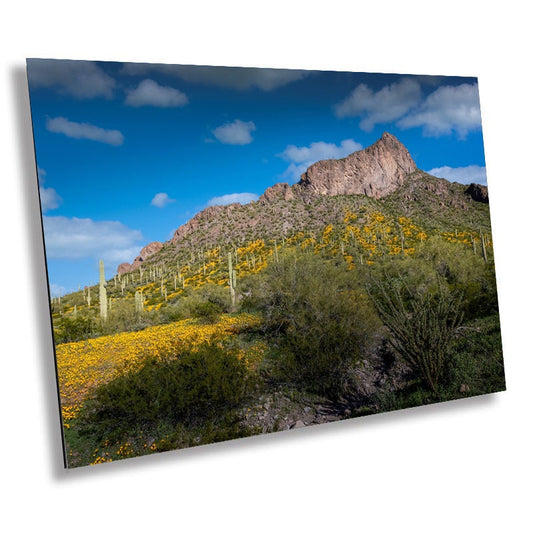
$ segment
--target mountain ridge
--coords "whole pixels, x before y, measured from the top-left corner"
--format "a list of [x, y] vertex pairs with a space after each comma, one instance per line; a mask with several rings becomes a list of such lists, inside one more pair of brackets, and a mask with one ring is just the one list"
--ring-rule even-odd
[[[221, 206], [217, 205], [207, 207], [176, 229], [171, 239], [165, 243], [155, 242], [146, 245], [132, 263], [122, 263], [117, 270], [118, 275], [138, 270], [142, 263], [172, 245], [176, 251], [196, 234], [200, 235], [204, 245], [212, 245], [219, 240], [230, 241], [241, 238], [243, 234], [269, 233], [268, 221], [274, 218], [282, 234], [301, 228], [302, 213], [317, 205], [320, 198], [335, 197], [353, 197], [354, 201], [359, 197], [371, 200], [383, 200], [401, 191], [405, 191], [399, 201], [413, 202], [427, 191], [435, 197], [438, 207], [452, 207], [456, 209], [467, 209], [470, 202], [488, 203], [488, 192], [485, 186], [474, 184], [467, 186], [456, 184], [442, 178], [437, 178], [418, 169], [407, 148], [392, 134], [384, 132], [380, 139], [365, 149], [353, 152], [344, 158], [321, 160], [313, 164], [302, 174], [297, 184], [277, 183], [266, 189], [257, 201], [246, 204], [234, 203]], [[238, 236], [224, 230], [228, 222], [241, 228]], [[329, 214], [324, 212], [319, 214], [330, 219]]]

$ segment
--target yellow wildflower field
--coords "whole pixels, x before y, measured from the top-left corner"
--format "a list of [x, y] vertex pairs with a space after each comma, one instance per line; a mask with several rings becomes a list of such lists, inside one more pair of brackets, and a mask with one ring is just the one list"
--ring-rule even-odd
[[[167, 357], [182, 347], [193, 347], [214, 338], [223, 338], [238, 332], [241, 328], [258, 324], [259, 319], [253, 315], [241, 314], [235, 316], [223, 315], [218, 323], [201, 325], [196, 324], [190, 319], [163, 325], [150, 327], [140, 331], [115, 334], [77, 342], [61, 344], [56, 347], [56, 355], [63, 421], [68, 428], [69, 421], [75, 418], [89, 392], [97, 386], [110, 381], [120, 373], [135, 368], [136, 364], [146, 357]], [[255, 365], [262, 357], [265, 346], [255, 345], [242, 354], [250, 365]]]

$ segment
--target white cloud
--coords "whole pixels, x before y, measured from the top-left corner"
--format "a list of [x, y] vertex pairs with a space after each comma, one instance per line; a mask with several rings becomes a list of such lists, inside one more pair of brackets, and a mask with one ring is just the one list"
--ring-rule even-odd
[[87, 61], [44, 59], [27, 59], [29, 84], [32, 89], [41, 87], [56, 88], [62, 93], [66, 93], [81, 99], [100, 97], [111, 98], [116, 84], [115, 80], [106, 74], [97, 64]]
[[44, 183], [46, 175], [47, 175], [46, 171], [40, 167], [37, 167], [37, 174], [39, 183]]
[[52, 118], [48, 118], [46, 122], [46, 128], [50, 131], [56, 133], [61, 133], [69, 137], [79, 139], [87, 139], [116, 146], [123, 144], [124, 140], [123, 134], [117, 130], [107, 130], [88, 123], [79, 123], [70, 121], [63, 117]]
[[176, 76], [188, 82], [239, 90], [246, 90], [256, 88], [265, 91], [270, 91], [287, 84], [302, 79], [311, 73], [307, 71], [278, 69], [239, 67], [202, 66], [125, 63], [121, 71], [122, 74], [135, 75], [144, 75], [155, 71], [163, 74]]
[[289, 145], [279, 156], [291, 163], [282, 175], [283, 179], [286, 179], [291, 182], [297, 182], [302, 174], [314, 163], [320, 160], [327, 159], [340, 159], [356, 151], [363, 149], [363, 146], [352, 139], [345, 139], [338, 146], [333, 143], [328, 143], [321, 141], [312, 143], [308, 146], [300, 147], [293, 145]]
[[457, 182], [464, 184], [477, 183], [486, 185], [487, 180], [486, 175], [486, 168], [478, 165], [471, 165], [464, 167], [458, 167], [454, 168], [447, 166], [430, 169], [427, 173], [440, 178], [448, 179], [448, 181]]
[[208, 206], [219, 205], [228, 205], [234, 203], [246, 204], [252, 201], [257, 201], [259, 197], [253, 193], [248, 193], [237, 193], [227, 194], [219, 197], [215, 197], [209, 200], [207, 204]]
[[46, 188], [41, 186], [40, 188], [39, 186], [41, 204], [41, 208], [43, 213], [49, 210], [56, 209], [62, 203], [62, 199], [53, 188]]
[[242, 145], [251, 143], [253, 140], [251, 132], [256, 130], [255, 124], [251, 121], [245, 122], [237, 119], [230, 123], [227, 123], [216, 128], [212, 132], [216, 138], [216, 139], [225, 144]]
[[361, 117], [360, 127], [365, 131], [371, 131], [375, 124], [384, 123], [397, 120], [418, 104], [421, 98], [421, 89], [419, 83], [411, 79], [404, 78], [400, 81], [384, 87], [378, 91], [374, 92], [365, 84], [358, 85], [347, 98], [334, 106], [334, 111], [337, 117]]
[[65, 287], [61, 286], [57, 284], [51, 283], [50, 286], [50, 293], [52, 297], [58, 297], [58, 296], [66, 294], [67, 291], [66, 291]]
[[361, 150], [363, 148], [361, 144], [356, 142], [352, 139], [344, 139], [338, 146], [333, 143], [328, 143], [321, 141], [312, 143], [307, 147], [297, 147], [293, 145], [289, 145], [281, 155], [284, 159], [298, 163], [311, 161], [315, 162], [322, 159], [338, 159], [346, 156], [355, 151]]
[[43, 213], [49, 210], [56, 209], [62, 203], [62, 199], [53, 188], [47, 188], [43, 186], [46, 180], [46, 171], [40, 167], [37, 167], [37, 172], [39, 187], [39, 192], [41, 204], [41, 209]]
[[126, 96], [125, 104], [133, 107], [148, 106], [161, 107], [165, 108], [172, 107], [180, 107], [188, 104], [188, 98], [184, 93], [174, 88], [160, 85], [156, 82], [150, 79], [145, 79], [139, 83], [138, 88], [126, 90], [127, 98]]
[[437, 137], [441, 135], [450, 134], [454, 131], [463, 139], [469, 131], [481, 129], [481, 118], [478, 88], [477, 84], [462, 84], [458, 86], [442, 86], [429, 95], [421, 105], [399, 121], [398, 125], [403, 128], [422, 127], [424, 135]]
[[175, 202], [175, 199], [170, 198], [167, 193], [162, 192], [156, 194], [151, 201], [151, 205], [156, 207], [161, 208], [165, 206], [170, 203]]
[[334, 106], [334, 111], [337, 117], [361, 117], [360, 128], [368, 132], [377, 124], [392, 122], [402, 128], [422, 127], [424, 135], [437, 137], [455, 132], [463, 139], [469, 132], [481, 128], [481, 120], [478, 89], [477, 84], [462, 84], [457, 86], [443, 85], [422, 99], [421, 82], [428, 85], [428, 81], [435, 83], [446, 78], [437, 77], [425, 81], [422, 77], [402, 79], [375, 92], [365, 84], [358, 85], [347, 98]]
[[83, 219], [74, 217], [70, 218], [59, 216], [44, 216], [43, 219], [47, 257], [54, 259], [81, 259], [86, 258], [103, 259], [115, 264], [126, 261], [132, 261], [139, 252], [141, 248], [142, 235], [140, 231], [132, 229], [117, 221], [97, 221], [87, 218]]

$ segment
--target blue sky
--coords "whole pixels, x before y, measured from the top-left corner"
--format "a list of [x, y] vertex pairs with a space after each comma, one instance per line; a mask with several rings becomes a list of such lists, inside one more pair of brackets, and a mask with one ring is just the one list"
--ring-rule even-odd
[[320, 159], [343, 157], [376, 141], [385, 130], [395, 135], [407, 147], [419, 168], [452, 181], [486, 183], [477, 79], [470, 78], [239, 68], [209, 67], [28, 59], [28, 76], [50, 283], [53, 294], [68, 292], [98, 281], [98, 259], [104, 259], [107, 278], [113, 275], [119, 262], [131, 262], [147, 242], [169, 240], [174, 230], [208, 205], [254, 201], [268, 187], [279, 181], [295, 183], [307, 166]]

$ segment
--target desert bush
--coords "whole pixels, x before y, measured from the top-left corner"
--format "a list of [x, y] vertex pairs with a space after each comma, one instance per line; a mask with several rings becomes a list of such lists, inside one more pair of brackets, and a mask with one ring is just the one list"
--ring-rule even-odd
[[207, 284], [202, 287], [188, 293], [187, 296], [178, 298], [174, 304], [168, 306], [163, 312], [173, 320], [178, 320], [188, 318], [198, 318], [201, 322], [208, 323], [214, 322], [221, 313], [226, 313], [230, 311], [230, 299], [229, 290], [225, 287], [211, 284]]
[[372, 285], [375, 279], [389, 279], [402, 278], [404, 286], [415, 292], [423, 292], [435, 295], [443, 288], [450, 292], [460, 296], [461, 311], [466, 321], [495, 314], [498, 310], [494, 264], [485, 263], [481, 257], [474, 254], [470, 247], [462, 243], [452, 243], [439, 236], [433, 236], [418, 247], [413, 256], [385, 256], [376, 260], [376, 264], [366, 270], [366, 283]]
[[99, 328], [97, 319], [89, 313], [80, 314], [76, 317], [64, 317], [58, 320], [57, 326], [54, 330], [54, 339], [56, 344], [71, 342], [88, 339], [98, 334]]
[[245, 396], [249, 382], [249, 374], [245, 365], [235, 352], [215, 343], [204, 343], [195, 350], [188, 349], [169, 359], [147, 358], [136, 371], [124, 373], [112, 381], [97, 388], [92, 399], [86, 403], [81, 420], [82, 432], [94, 434], [99, 438], [119, 436], [140, 428], [154, 428], [161, 424], [175, 425], [179, 424], [192, 425], [204, 422], [236, 407]]
[[438, 391], [433, 391], [419, 381], [406, 383], [400, 390], [379, 390], [372, 398], [372, 403], [379, 408], [372, 412], [380, 412], [407, 408], [431, 403], [496, 392], [505, 390], [505, 378], [500, 329], [498, 317], [494, 316], [483, 318], [461, 327], [448, 346], [447, 361], [439, 381]]
[[470, 246], [459, 243], [451, 243], [438, 236], [433, 236], [416, 251], [414, 259], [420, 269], [420, 262], [431, 265], [439, 279], [444, 279], [450, 290], [462, 294], [463, 311], [467, 320], [497, 313], [498, 307], [494, 266], [493, 262], [485, 263], [481, 256], [475, 254]]
[[129, 301], [114, 301], [112, 309], [108, 313], [108, 318], [104, 323], [100, 323], [100, 329], [99, 334], [113, 334], [125, 331], [138, 331], [150, 326], [155, 325], [160, 323], [160, 318], [159, 313], [137, 313], [134, 306], [133, 302]]
[[443, 382], [450, 394], [456, 394], [463, 387], [468, 386], [466, 393], [472, 395], [483, 394], [505, 390], [505, 377], [501, 335], [498, 315], [493, 316], [474, 321], [462, 328], [460, 334], [452, 342], [452, 360], [443, 378]]
[[273, 262], [265, 269], [257, 288], [251, 288], [252, 298], [265, 317], [265, 329], [277, 346], [279, 355], [273, 362], [273, 372], [276, 377], [299, 384], [309, 391], [335, 398], [343, 394], [347, 385], [348, 370], [356, 364], [373, 339], [379, 323], [371, 305], [352, 272], [348, 271], [344, 263], [336, 264], [317, 255], [304, 253], [280, 254], [279, 262]]
[[435, 291], [431, 291], [427, 288], [414, 287], [401, 278], [386, 278], [379, 280], [375, 280], [369, 288], [376, 310], [389, 332], [389, 341], [397, 354], [406, 362], [421, 381], [433, 392], [437, 391], [441, 378], [447, 371], [453, 360], [451, 353], [451, 342], [463, 320], [462, 306], [460, 297], [450, 292], [442, 280]]

